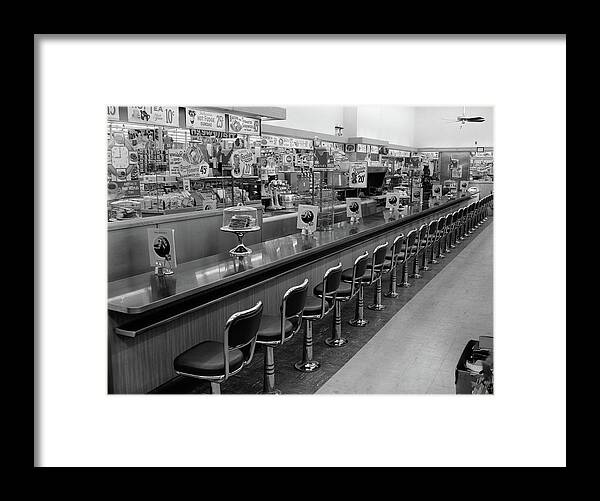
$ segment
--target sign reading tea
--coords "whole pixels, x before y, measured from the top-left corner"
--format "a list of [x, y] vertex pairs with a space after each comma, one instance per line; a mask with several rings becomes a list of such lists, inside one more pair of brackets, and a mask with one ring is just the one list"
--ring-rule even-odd
[[128, 122], [178, 127], [179, 123], [178, 107], [152, 106], [131, 106], [127, 108], [128, 112]]

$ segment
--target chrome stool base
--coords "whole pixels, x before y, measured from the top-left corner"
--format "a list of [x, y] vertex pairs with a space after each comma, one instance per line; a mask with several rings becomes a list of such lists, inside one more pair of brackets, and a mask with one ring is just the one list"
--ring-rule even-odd
[[384, 293], [384, 297], [389, 298], [395, 298], [399, 297], [399, 293], [395, 292], [386, 292], [388, 293]]
[[[431, 262], [431, 264], [439, 264], [439, 261], [437, 259], [433, 259]], [[439, 257], [441, 257], [440, 255]]]
[[422, 278], [422, 275], [418, 273], [413, 274], [409, 275], [409, 278], [420, 279]]
[[381, 304], [373, 304], [367, 306], [368, 309], [376, 311], [381, 311], [385, 309], [385, 306]]
[[295, 363], [294, 366], [296, 370], [307, 373], [314, 372], [320, 369], [320, 362], [313, 360], [312, 361], [300, 362]]
[[348, 342], [347, 338], [327, 338], [325, 341], [326, 344], [331, 347], [340, 347], [344, 345]]
[[367, 325], [368, 324], [368, 320], [362, 319], [353, 319], [348, 321], [349, 325], [356, 327], [363, 327]]
[[424, 265], [421, 269], [424, 271], [430, 271], [432, 268], [427, 265], [425, 267]]
[[412, 286], [412, 284], [408, 282], [403, 282], [397, 285], [400, 287], [407, 288]]
[[260, 390], [262, 391], [257, 392], [257, 394], [265, 394], [280, 395], [282, 394], [281, 390], [277, 389], [274, 389], [270, 391], [266, 391]]

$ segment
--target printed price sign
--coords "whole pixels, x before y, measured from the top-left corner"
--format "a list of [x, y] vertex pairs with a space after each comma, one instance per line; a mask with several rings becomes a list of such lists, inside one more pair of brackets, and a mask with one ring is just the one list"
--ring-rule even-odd
[[167, 151], [168, 155], [168, 159], [169, 169], [171, 175], [180, 175], [180, 170], [183, 160], [183, 156], [185, 152], [185, 148], [172, 148]]
[[396, 210], [399, 208], [400, 200], [398, 193], [393, 192], [391, 193], [386, 194], [386, 198], [385, 207], [387, 209]]
[[111, 105], [107, 106], [107, 119], [110, 121], [118, 121], [119, 119], [119, 110], [118, 106], [109, 106]]
[[313, 233], [316, 229], [317, 217], [319, 210], [318, 206], [300, 204], [298, 207], [297, 216], [297, 229], [305, 230], [309, 233]]
[[435, 198], [441, 198], [442, 194], [442, 185], [440, 184], [436, 184], [432, 185], [432, 196]]
[[198, 179], [205, 178], [209, 176], [209, 164], [203, 161], [197, 165], [191, 165], [187, 166], [186, 175], [191, 179]]
[[346, 198], [346, 209], [347, 217], [356, 219], [360, 219], [362, 216], [362, 206], [360, 198]]
[[127, 108], [128, 110], [128, 122], [170, 126], [178, 126], [179, 122], [178, 107], [152, 106], [131, 106]]
[[221, 113], [185, 108], [186, 123], [186, 127], [190, 129], [202, 129], [212, 131], [226, 132], [226, 127], [225, 114]]
[[348, 171], [349, 175], [349, 186], [353, 188], [367, 188], [367, 166], [366, 162], [350, 162]]
[[260, 120], [258, 119], [237, 115], [229, 114], [229, 131], [234, 133], [249, 134], [260, 135], [261, 131]]

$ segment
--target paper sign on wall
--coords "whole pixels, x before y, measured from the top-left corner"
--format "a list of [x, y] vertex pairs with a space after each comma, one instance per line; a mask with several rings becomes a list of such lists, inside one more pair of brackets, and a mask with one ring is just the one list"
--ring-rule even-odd
[[362, 216], [362, 206], [360, 198], [346, 198], [346, 209], [347, 217], [351, 218], [360, 219]]
[[234, 133], [249, 134], [253, 134], [260, 135], [261, 132], [260, 121], [261, 120], [253, 118], [237, 115], [229, 114], [229, 131]]
[[131, 106], [127, 108], [128, 110], [128, 122], [170, 126], [179, 126], [179, 111], [178, 107], [152, 106]]
[[110, 121], [118, 121], [119, 119], [119, 110], [118, 106], [107, 106], [107, 119]]
[[168, 228], [148, 228], [148, 245], [150, 265], [154, 266], [157, 261], [163, 262], [168, 261], [173, 269], [177, 266], [174, 235], [174, 229]]
[[172, 148], [167, 150], [168, 157], [169, 171], [171, 175], [179, 175], [183, 159], [183, 156], [185, 152], [185, 148]]
[[192, 129], [200, 129], [225, 132], [226, 128], [225, 113], [220, 113], [207, 111], [188, 108], [185, 108], [186, 127]]
[[349, 177], [349, 187], [358, 188], [367, 188], [367, 163], [363, 161], [360, 162], [349, 162], [349, 167], [348, 171]]
[[442, 185], [440, 184], [436, 184], [432, 185], [432, 196], [435, 198], [441, 198], [442, 194]]
[[367, 145], [365, 144], [357, 144], [356, 147], [356, 151], [362, 153], [367, 153]]
[[391, 192], [393, 193], [387, 193], [386, 196], [385, 208], [395, 210], [399, 209], [400, 199], [397, 193]]
[[305, 230], [309, 233], [313, 233], [316, 229], [317, 217], [319, 210], [318, 206], [299, 204], [297, 212], [297, 229]]

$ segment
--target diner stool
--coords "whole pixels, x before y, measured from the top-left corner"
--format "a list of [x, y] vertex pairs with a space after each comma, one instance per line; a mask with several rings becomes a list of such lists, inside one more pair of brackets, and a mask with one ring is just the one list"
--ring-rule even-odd
[[458, 210], [458, 223], [457, 240], [457, 244], [461, 244], [464, 239], [464, 232], [466, 216], [466, 207], [464, 207]]
[[386, 255], [386, 261], [384, 264], [384, 270], [387, 268], [390, 274], [390, 284], [389, 291], [383, 295], [388, 298], [397, 298], [399, 295], [397, 291], [397, 275], [398, 263], [400, 259], [400, 253], [405, 242], [405, 237], [403, 233], [394, 238], [391, 248], [391, 252]]
[[452, 228], [452, 217], [453, 219], [452, 212], [445, 217], [445, 225], [444, 244], [445, 254], [451, 253], [450, 241], [450, 235]]
[[417, 250], [413, 262], [413, 273], [409, 276], [412, 278], [419, 279], [423, 277], [419, 272], [419, 259], [422, 259], [423, 250], [427, 244], [426, 240], [427, 232], [427, 224], [422, 224], [418, 231], [418, 237], [416, 246]]
[[456, 211], [452, 213], [452, 219], [451, 232], [450, 245], [451, 249], [457, 248], [456, 247], [456, 235], [458, 223], [458, 211]]
[[387, 272], [385, 267], [386, 261], [388, 241], [376, 247], [373, 253], [372, 263], [368, 264], [367, 268], [371, 270], [371, 282], [365, 285], [370, 285], [375, 284], [375, 291], [373, 304], [366, 306], [370, 309], [376, 311], [380, 311], [385, 309], [385, 307], [382, 303], [382, 277], [384, 273], [388, 273], [390, 268], [388, 265]]
[[343, 268], [341, 262], [337, 266], [330, 268], [325, 272], [322, 282], [315, 289], [313, 293], [319, 292], [319, 296], [308, 296], [303, 311], [303, 320], [305, 323], [302, 360], [294, 364], [294, 367], [301, 372], [314, 372], [320, 368], [320, 362], [313, 359], [313, 322], [322, 319], [335, 308], [336, 296], [341, 280], [341, 276]]
[[[446, 256], [442, 254], [441, 241], [443, 235], [445, 223], [445, 217], [440, 217], [437, 221], [437, 225], [434, 244], [432, 247], [432, 258], [431, 262], [434, 264], [438, 264], [439, 262], [438, 258], [443, 258]], [[436, 243], [437, 245], [437, 257], [435, 251]]]
[[174, 369], [176, 374], [197, 379], [209, 381], [212, 394], [220, 394], [220, 384], [239, 372], [252, 361], [254, 353], [258, 330], [261, 322], [263, 307], [263, 303], [259, 300], [254, 307], [235, 313], [229, 317], [225, 325], [222, 342], [216, 341], [204, 341], [194, 346], [177, 356], [174, 361]]
[[[336, 292], [334, 308], [333, 326], [332, 331], [332, 336], [324, 341], [329, 347], [338, 347], [342, 346], [348, 342], [347, 338], [342, 337], [341, 320], [341, 304], [350, 300], [360, 293], [360, 288], [361, 279], [364, 275], [367, 269], [368, 259], [368, 253], [366, 251], [355, 260], [352, 270], [351, 283], [341, 282]], [[314, 290], [314, 294], [318, 297], [322, 296], [323, 290], [321, 283]]]
[[[434, 253], [434, 246], [436, 237], [438, 220], [434, 220], [429, 223], [427, 230], [426, 240], [426, 244], [423, 251], [424, 256], [423, 259], [423, 270], [427, 271], [431, 270], [430, 263], [433, 263]], [[427, 256], [429, 251], [431, 254], [431, 261], [428, 262]]]
[[415, 228], [408, 233], [403, 246], [399, 254], [399, 264], [402, 264], [402, 282], [398, 285], [403, 288], [407, 288], [412, 285], [408, 282], [409, 273], [408, 275], [408, 263], [409, 259], [416, 255], [417, 246], [415, 244], [418, 236], [418, 232]]
[[274, 348], [283, 344], [292, 338], [301, 328], [309, 280], [305, 279], [301, 284], [290, 288], [284, 293], [280, 309], [280, 315], [263, 315], [257, 335], [256, 343], [264, 345], [264, 367], [263, 388], [261, 394], [278, 394], [282, 392], [275, 388], [275, 373]]
[[467, 206], [466, 222], [466, 226], [464, 236], [464, 238], [469, 238], [471, 234], [472, 230], [472, 222], [473, 210], [475, 206], [476, 202], [473, 202]]

